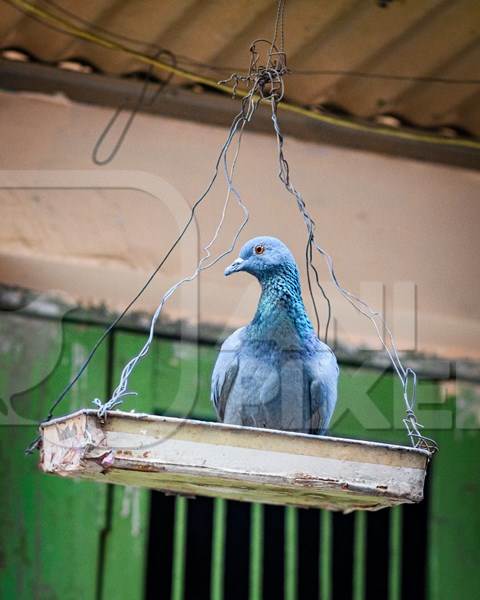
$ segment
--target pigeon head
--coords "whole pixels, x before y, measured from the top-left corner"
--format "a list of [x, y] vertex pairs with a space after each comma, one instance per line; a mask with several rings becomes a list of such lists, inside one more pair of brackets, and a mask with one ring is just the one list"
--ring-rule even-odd
[[261, 281], [264, 278], [280, 272], [286, 269], [289, 270], [294, 269], [296, 272], [296, 265], [294, 257], [286, 245], [277, 238], [265, 236], [261, 236], [252, 239], [245, 244], [241, 249], [239, 257], [225, 270], [224, 274], [227, 276], [233, 273], [243, 271], [251, 274]]

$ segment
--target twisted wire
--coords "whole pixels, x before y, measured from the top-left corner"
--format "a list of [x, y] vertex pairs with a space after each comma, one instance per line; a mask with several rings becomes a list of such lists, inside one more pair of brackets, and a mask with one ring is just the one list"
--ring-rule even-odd
[[418, 421], [415, 414], [417, 377], [413, 369], [404, 367], [399, 355], [393, 335], [381, 314], [370, 307], [366, 302], [343, 287], [338, 280], [331, 255], [316, 242], [315, 235], [316, 224], [309, 214], [304, 200], [301, 194], [291, 182], [289, 165], [284, 155], [284, 139], [277, 117], [277, 103], [276, 98], [271, 98], [271, 116], [277, 140], [278, 161], [279, 167], [278, 176], [288, 192], [294, 196], [299, 210], [303, 217], [307, 230], [308, 238], [314, 247], [325, 260], [330, 277], [335, 287], [346, 300], [359, 312], [371, 321], [378, 337], [391, 362], [393, 368], [401, 383], [406, 412], [406, 416], [403, 420], [407, 433], [414, 447], [425, 449], [432, 453], [438, 449], [437, 444], [430, 438], [423, 436], [420, 431], [423, 427]]
[[[251, 58], [249, 72], [245, 75], [234, 73], [226, 80], [219, 83], [232, 82], [234, 95], [239, 84], [244, 83], [251, 91], [256, 89], [259, 96], [271, 104], [271, 117], [276, 138], [279, 170], [277, 175], [286, 189], [294, 198], [305, 223], [307, 231], [306, 259], [307, 263], [307, 277], [318, 328], [319, 324], [318, 314], [313, 295], [309, 268], [313, 268], [317, 283], [328, 305], [328, 317], [325, 337], [327, 337], [331, 314], [331, 306], [330, 301], [319, 281], [318, 272], [313, 264], [313, 247], [324, 258], [332, 282], [339, 293], [359, 312], [371, 321], [380, 342], [390, 360], [393, 368], [401, 383], [406, 415], [403, 422], [412, 445], [434, 453], [438, 448], [434, 440], [422, 435], [420, 430], [424, 427], [418, 422], [415, 414], [417, 378], [414, 370], [404, 366], [400, 358], [393, 335], [380, 313], [372, 308], [363, 300], [342, 286], [337, 277], [331, 255], [317, 243], [315, 236], [316, 224], [308, 212], [305, 201], [290, 179], [290, 168], [284, 152], [284, 138], [280, 128], [277, 113], [278, 104], [283, 98], [285, 89], [283, 77], [288, 71], [286, 67], [285, 52], [276, 47], [275, 41], [277, 36], [278, 22], [281, 17], [280, 6], [283, 0], [279, 0], [279, 8], [272, 43], [262, 39], [257, 40], [250, 46]], [[262, 43], [270, 44], [264, 66], [260, 61], [260, 55], [258, 47]]]
[[[248, 210], [233, 182], [238, 157], [244, 128], [251, 120], [260, 102], [267, 101], [271, 106], [271, 116], [277, 143], [279, 171], [278, 176], [288, 192], [294, 197], [307, 229], [307, 239], [306, 256], [309, 287], [319, 328], [319, 320], [312, 289], [309, 268], [313, 269], [317, 284], [328, 304], [328, 316], [325, 337], [327, 337], [331, 313], [329, 300], [319, 281], [318, 273], [313, 264], [313, 247], [324, 258], [333, 284], [343, 297], [358, 311], [372, 321], [378, 337], [390, 360], [401, 382], [406, 410], [406, 416], [403, 421], [412, 445], [433, 452], [437, 449], [436, 443], [420, 433], [422, 426], [415, 417], [417, 377], [413, 369], [404, 367], [398, 353], [393, 335], [379, 312], [374, 310], [365, 302], [340, 285], [334, 269], [332, 257], [315, 241], [315, 223], [309, 214], [302, 196], [291, 183], [289, 166], [284, 153], [284, 140], [277, 117], [277, 108], [284, 96], [284, 76], [287, 72], [284, 44], [284, 14], [285, 0], [279, 0], [273, 40], [256, 40], [250, 48], [251, 58], [250, 68], [247, 75], [234, 74], [217, 85], [233, 83], [232, 92], [235, 96], [239, 83], [247, 85], [247, 92], [242, 91], [241, 111], [234, 118], [226, 140], [222, 147], [215, 166], [214, 173], [205, 191], [194, 204], [188, 221], [164, 258], [135, 297], [99, 339], [77, 374], [53, 404], [46, 419], [52, 419], [54, 410], [80, 377], [101, 343], [144, 291], [183, 237], [193, 220], [195, 211], [211, 190], [222, 163], [227, 189], [220, 220], [210, 241], [203, 249], [205, 255], [201, 258], [192, 274], [183, 278], [166, 291], [152, 318], [147, 340], [139, 352], [123, 368], [119, 382], [108, 402], [102, 403], [98, 398], [93, 401], [98, 408], [98, 416], [104, 420], [108, 411], [122, 403], [125, 397], [137, 393], [128, 389], [129, 377], [137, 365], [148, 353], [153, 339], [156, 323], [165, 304], [179, 287], [197, 278], [201, 272], [213, 266], [224, 257], [233, 251], [239, 237], [249, 218]], [[213, 258], [210, 250], [217, 239], [224, 222], [229, 202], [232, 194], [243, 213], [243, 218], [229, 247]], [[266, 63], [261, 65], [258, 47], [262, 42], [269, 45]], [[232, 163], [228, 164], [228, 155], [232, 142], [237, 136], [237, 144]], [[27, 451], [31, 451], [39, 445], [37, 438]], [[276, 45], [279, 27], [281, 38], [280, 47]], [[159, 64], [158, 59], [150, 59], [149, 64]], [[172, 66], [168, 71], [173, 74], [179, 70]], [[142, 91], [140, 103], [144, 98], [146, 86]], [[112, 122], [105, 133], [109, 132]], [[123, 140], [122, 134], [118, 142]], [[382, 336], [381, 329], [386, 332]]]
[[[284, 42], [284, 27], [283, 20], [284, 0], [279, 0], [273, 40], [269, 41], [262, 38], [255, 40], [250, 47], [250, 66], [247, 74], [232, 73], [229, 78], [218, 83], [222, 84], [232, 83], [233, 95], [234, 97], [241, 82], [263, 100], [270, 102], [275, 102], [275, 106], [282, 101], [285, 89], [283, 76], [288, 72], [286, 64], [286, 55], [285, 50], [277, 47], [275, 43], [278, 33], [279, 21], [281, 24], [282, 46]], [[317, 334], [320, 338], [320, 321], [314, 293], [312, 288], [311, 271], [314, 272], [316, 284], [327, 304], [327, 316], [324, 339], [327, 344], [329, 327], [331, 319], [331, 303], [320, 282], [318, 274], [312, 260], [312, 245], [313, 241], [309, 236], [305, 251], [306, 261], [307, 283], [316, 321]], [[266, 54], [265, 59], [262, 63], [261, 56], [262, 46]]]
[[[137, 293], [123, 310], [105, 330], [95, 343], [92, 349], [73, 378], [68, 383], [50, 407], [48, 412], [42, 423], [48, 422], [53, 418], [55, 410], [64, 399], [83, 374], [101, 345], [129, 311], [144, 292], [164, 265], [190, 228], [198, 208], [203, 202], [211, 190], [218, 176], [221, 164], [230, 145], [235, 132], [242, 121], [242, 129], [251, 120], [259, 102], [259, 98], [255, 97], [254, 90], [252, 93], [242, 98], [241, 110], [234, 118], [227, 139], [221, 148], [215, 165], [213, 174], [206, 188], [193, 205], [188, 219], [177, 237], [160, 262]], [[30, 454], [39, 447], [41, 436], [37, 436], [26, 449], [25, 453]], [[124, 387], [125, 379], [123, 377], [121, 389], [117, 389], [117, 398], [134, 394]], [[98, 398], [93, 401], [104, 415], [106, 409], [102, 410], [103, 404]], [[236, 198], [238, 199], [231, 177], [227, 179]], [[153, 330], [150, 326], [149, 336], [150, 344]], [[132, 367], [126, 373], [131, 374]], [[234, 243], [229, 250], [233, 250]], [[119, 405], [115, 401], [112, 405]], [[239, 233], [235, 238], [236, 243]], [[164, 301], [159, 310], [164, 306]], [[144, 354], [139, 358], [143, 358]]]
[[272, 39], [271, 50], [272, 52], [274, 46], [277, 42], [277, 38], [280, 31], [280, 43], [279, 48], [280, 52], [284, 53], [285, 49], [285, 8], [286, 0], [278, 0], [276, 17], [274, 26], [274, 30]]
[[[139, 352], [129, 360], [122, 370], [119, 382], [108, 402], [103, 403], [97, 397], [93, 402], [98, 408], [98, 417], [105, 420], [107, 412], [121, 404], [126, 396], [136, 395], [136, 392], [127, 390], [129, 378], [136, 366], [148, 353], [154, 337], [155, 326], [165, 304], [168, 300], [181, 286], [196, 279], [200, 273], [212, 267], [219, 261], [232, 252], [241, 233], [249, 220], [249, 212], [233, 182], [233, 178], [239, 154], [243, 132], [245, 127], [251, 120], [260, 101], [256, 96], [253, 87], [251, 91], [242, 101], [242, 109], [234, 118], [226, 141], [221, 150], [219, 159], [222, 163], [227, 189], [220, 220], [211, 239], [203, 249], [205, 255], [201, 258], [192, 274], [183, 278], [168, 289], [162, 298], [151, 320], [148, 338]], [[243, 213], [243, 219], [235, 234], [229, 247], [212, 259], [211, 248], [216, 241], [224, 223], [229, 202], [232, 194]], [[237, 135], [237, 144], [231, 164], [228, 164], [228, 154], [231, 144]]]

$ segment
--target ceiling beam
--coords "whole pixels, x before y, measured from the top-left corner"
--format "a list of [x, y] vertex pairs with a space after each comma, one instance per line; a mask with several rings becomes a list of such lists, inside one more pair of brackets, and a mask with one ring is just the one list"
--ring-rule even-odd
[[[281, 117], [282, 130], [287, 135], [303, 140], [389, 155], [471, 169], [480, 170], [480, 151], [473, 148], [463, 147], [453, 144], [439, 144], [378, 134], [373, 128], [369, 131], [361, 131], [310, 119], [302, 115], [282, 112]], [[102, 106], [115, 107], [121, 104], [132, 108], [136, 105], [143, 83], [137, 80], [90, 73], [80, 73], [36, 63], [26, 63], [0, 59], [0, 89], [18, 92], [36, 92], [48, 94], [61, 92], [74, 101]], [[205, 91], [199, 93], [173, 86], [166, 89], [152, 105], [143, 105], [141, 111], [201, 123], [228, 127], [239, 106], [237, 102], [222, 94]], [[270, 110], [259, 110], [249, 129], [259, 132], [272, 132]]]

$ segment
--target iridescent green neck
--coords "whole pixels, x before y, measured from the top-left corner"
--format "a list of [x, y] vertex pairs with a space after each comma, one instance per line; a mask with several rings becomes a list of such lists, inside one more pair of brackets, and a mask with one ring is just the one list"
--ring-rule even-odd
[[262, 287], [262, 291], [255, 316], [250, 326], [251, 332], [256, 338], [271, 339], [282, 339], [296, 337], [301, 341], [311, 337], [313, 329], [305, 309], [302, 297], [298, 271], [295, 265], [289, 264], [280, 266], [274, 273], [270, 272], [263, 277], [257, 277]]

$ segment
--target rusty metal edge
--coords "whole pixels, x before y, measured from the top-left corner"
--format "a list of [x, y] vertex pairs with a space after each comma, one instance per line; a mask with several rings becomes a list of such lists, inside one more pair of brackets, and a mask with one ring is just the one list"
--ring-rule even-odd
[[[339, 443], [362, 447], [376, 448], [389, 451], [412, 453], [423, 457], [428, 461], [433, 455], [425, 449], [368, 440], [360, 440], [327, 436], [317, 436], [309, 434], [284, 431], [262, 428], [262, 434], [291, 439], [299, 439], [313, 440], [322, 444]], [[210, 428], [218, 428], [235, 433], [243, 431], [249, 431], [253, 433], [258, 433], [258, 428], [205, 421], [179, 418], [143, 413], [136, 413], [120, 411], [108, 411], [107, 419], [117, 418], [162, 423], [181, 424], [193, 427]], [[72, 418], [82, 415], [97, 417], [97, 411], [93, 409], [80, 409], [72, 413], [55, 418], [40, 424], [40, 430], [65, 422]]]

